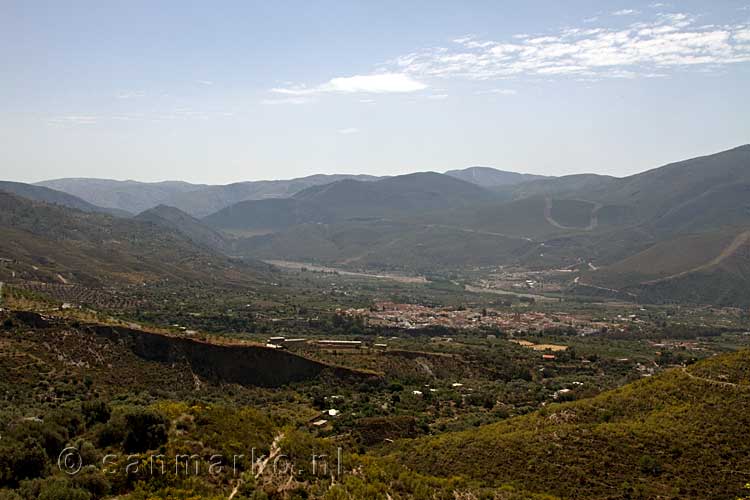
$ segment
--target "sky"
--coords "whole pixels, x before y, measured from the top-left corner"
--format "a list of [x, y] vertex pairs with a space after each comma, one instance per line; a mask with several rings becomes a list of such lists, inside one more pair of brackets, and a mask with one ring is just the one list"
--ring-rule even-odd
[[0, 0], [0, 179], [27, 182], [66, 177], [90, 177], [155, 181], [170, 179], [216, 184], [249, 180], [290, 178], [319, 173], [364, 173], [388, 175], [417, 171], [440, 171], [479, 165], [550, 176], [587, 172], [624, 176], [668, 163], [750, 143], [750, 0], [681, 1], [677, 2], [597, 1], [309, 1], [129, 2]]

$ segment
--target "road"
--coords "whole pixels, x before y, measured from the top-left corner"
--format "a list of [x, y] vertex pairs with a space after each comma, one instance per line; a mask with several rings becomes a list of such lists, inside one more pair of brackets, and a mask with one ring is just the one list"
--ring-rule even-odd
[[750, 389], [750, 386], [744, 385], [740, 385], [735, 383], [723, 381], [719, 381], [712, 379], [697, 376], [688, 371], [686, 366], [681, 367], [681, 369], [689, 378], [705, 382], [719, 386], [724, 387], [728, 387], [746, 390]]
[[455, 226], [435, 224], [428, 224], [423, 227], [430, 228], [442, 228], [462, 232], [501, 237], [509, 239], [517, 239], [524, 240], [529, 242], [533, 242], [534, 240], [528, 237], [516, 235], [511, 235], [502, 233], [486, 231], [477, 229], [464, 228]]
[[598, 211], [602, 208], [602, 204], [595, 202], [589, 202], [585, 200], [579, 200], [589, 203], [593, 203], [594, 205], [591, 211], [589, 224], [585, 227], [580, 227], [566, 226], [559, 223], [553, 219], [551, 214], [552, 208], [552, 201], [549, 197], [545, 197], [545, 203], [544, 216], [548, 223], [559, 229], [572, 230], [580, 230], [591, 231], [597, 228], [598, 224]]
[[648, 285], [655, 284], [683, 277], [689, 274], [706, 270], [719, 264], [736, 253], [739, 248], [750, 241], [750, 231], [744, 231], [737, 235], [729, 245], [716, 257], [710, 261], [704, 264], [688, 270], [675, 274], [654, 280], [648, 281], [641, 283]]
[[298, 270], [306, 269], [310, 271], [315, 271], [327, 273], [337, 273], [343, 276], [348, 276], [391, 280], [404, 283], [427, 283], [426, 277], [421, 276], [410, 276], [385, 273], [381, 274], [372, 274], [360, 272], [348, 271], [343, 269], [318, 265], [309, 263], [278, 260], [264, 260], [264, 262], [282, 268]]
[[520, 297], [531, 298], [539, 301], [550, 302], [559, 302], [559, 299], [542, 295], [526, 293], [521, 293], [513, 291], [498, 289], [486, 288], [469, 285], [465, 285], [464, 290], [475, 293], [487, 293], [499, 295], [508, 295]]

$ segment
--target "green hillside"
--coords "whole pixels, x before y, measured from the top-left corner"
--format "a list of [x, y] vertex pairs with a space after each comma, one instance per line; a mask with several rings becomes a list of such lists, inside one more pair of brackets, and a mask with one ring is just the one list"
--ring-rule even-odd
[[64, 178], [38, 182], [36, 186], [43, 186], [71, 194], [99, 206], [123, 210], [133, 213], [139, 213], [162, 203], [170, 197], [179, 193], [191, 193], [206, 186], [179, 181], [169, 181], [149, 183], [130, 180], [121, 181], [106, 179], [84, 178]]
[[750, 271], [750, 233], [744, 228], [725, 228], [717, 231], [690, 234], [671, 238], [658, 242], [640, 252], [597, 270], [584, 273], [582, 282], [608, 287], [634, 294], [643, 302], [658, 302], [710, 303], [724, 305], [750, 305], [749, 283]]
[[[226, 283], [252, 283], [258, 280], [261, 270], [251, 264], [236, 262], [196, 244], [178, 232], [155, 224], [68, 209], [63, 207], [34, 202], [5, 193], [0, 193], [0, 255], [12, 262], [15, 279], [37, 280], [102, 286], [168, 279], [183, 282], [194, 280]], [[7, 266], [0, 269], [3, 275], [12, 273]]]
[[299, 213], [299, 204], [295, 198], [281, 198], [265, 200], [249, 200], [236, 203], [208, 216], [203, 219], [206, 224], [218, 229], [238, 229], [248, 231], [276, 231], [287, 228], [299, 223], [303, 219]]
[[157, 225], [180, 233], [187, 237], [194, 243], [208, 248], [226, 252], [228, 249], [228, 244], [223, 236], [205, 224], [189, 215], [173, 207], [162, 205], [158, 206], [138, 214], [135, 219], [140, 221], [152, 223]]
[[586, 400], [565, 404], [554, 404], [536, 413], [485, 426], [469, 431], [426, 438], [405, 443], [390, 454], [389, 458], [421, 474], [446, 478], [459, 476], [496, 486], [511, 484], [530, 492], [546, 493], [565, 498], [657, 498], [732, 499], [741, 494], [750, 466], [750, 439], [739, 438], [750, 424], [750, 371], [750, 351], [746, 350], [705, 361], [685, 370], [675, 369], [655, 377], [642, 380]]
[[226, 208], [206, 218], [206, 222], [218, 228], [247, 229], [266, 229], [281, 230], [297, 224], [312, 223], [332, 223], [363, 219], [376, 219], [402, 216], [474, 205], [494, 200], [495, 194], [476, 185], [441, 174], [428, 172], [400, 176], [369, 182], [347, 179], [327, 184], [310, 187], [295, 194], [293, 198], [286, 200], [271, 200], [247, 201]]
[[[750, 180], [750, 145], [745, 145], [727, 151], [674, 163], [618, 180], [588, 199], [599, 201], [605, 200], [609, 203], [628, 205], [635, 207], [643, 221], [653, 220], [663, 216], [676, 208], [702, 199], [710, 203], [712, 196], [707, 195], [713, 191], [732, 185], [747, 184]], [[745, 189], [735, 190], [731, 189], [723, 192], [734, 195], [727, 202], [725, 206], [743, 206], [748, 201], [742, 195]], [[685, 220], [673, 219], [676, 224], [672, 224], [669, 229], [677, 229], [691, 220], [688, 216], [699, 215], [698, 211], [687, 211]], [[713, 220], [716, 225], [723, 225], [723, 220]], [[746, 213], [746, 217], [750, 217], [750, 213]]]
[[363, 182], [377, 180], [376, 176], [339, 174], [331, 175], [317, 174], [305, 177], [287, 180], [257, 181], [240, 182], [226, 185], [208, 186], [198, 191], [190, 193], [179, 193], [164, 199], [162, 203], [176, 207], [196, 217], [204, 217], [241, 202], [249, 200], [270, 200], [278, 198], [288, 198], [303, 190], [314, 186], [327, 184], [347, 179], [357, 180]]
[[11, 193], [30, 200], [62, 206], [88, 212], [104, 213], [117, 216], [129, 216], [133, 214], [126, 211], [110, 208], [106, 208], [92, 204], [76, 196], [57, 190], [35, 185], [15, 182], [4, 181], [0, 181], [0, 191]]
[[469, 265], [490, 265], [509, 260], [526, 251], [530, 244], [526, 239], [476, 231], [459, 227], [409, 223], [397, 221], [369, 222], [330, 224], [302, 224], [279, 233], [235, 241], [235, 253], [265, 259], [277, 259], [330, 264], [353, 268], [407, 270], [422, 273], [432, 273], [446, 268], [459, 268]]

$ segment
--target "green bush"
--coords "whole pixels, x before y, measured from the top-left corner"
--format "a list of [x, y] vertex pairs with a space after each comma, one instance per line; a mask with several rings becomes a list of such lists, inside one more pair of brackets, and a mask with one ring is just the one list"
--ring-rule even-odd
[[170, 422], [166, 417], [161, 414], [151, 410], [137, 410], [125, 415], [125, 434], [123, 442], [123, 448], [128, 453], [136, 453], [156, 449], [167, 441]]
[[639, 462], [639, 467], [642, 473], [655, 476], [660, 474], [661, 470], [661, 466], [656, 458], [647, 454], [645, 454], [640, 457]]
[[22, 441], [11, 439], [5, 440], [0, 448], [0, 485], [14, 486], [18, 484], [21, 480], [40, 477], [44, 475], [47, 471], [47, 455], [39, 442], [31, 438]]
[[125, 437], [126, 431], [124, 416], [120, 415], [116, 418], [112, 418], [107, 424], [100, 428], [96, 438], [98, 446], [101, 448], [105, 448], [110, 446], [121, 445]]
[[99, 400], [95, 400], [83, 402], [81, 408], [84, 419], [88, 427], [96, 423], [106, 423], [110, 418], [111, 414], [111, 410], [109, 406], [106, 402]]
[[63, 481], [52, 481], [43, 486], [38, 497], [38, 500], [91, 500], [91, 494], [84, 490], [75, 487]]
[[26, 481], [20, 484], [19, 492], [21, 497], [27, 500], [91, 500], [91, 496], [87, 491], [80, 489], [63, 479], [51, 479], [37, 479]]
[[85, 470], [73, 477], [73, 484], [78, 488], [89, 492], [94, 499], [98, 499], [102, 498], [110, 492], [111, 486], [108, 480], [100, 473], [93, 469]]
[[80, 412], [69, 408], [62, 408], [55, 411], [46, 419], [49, 423], [57, 425], [65, 429], [69, 438], [80, 434], [84, 428], [84, 421]]

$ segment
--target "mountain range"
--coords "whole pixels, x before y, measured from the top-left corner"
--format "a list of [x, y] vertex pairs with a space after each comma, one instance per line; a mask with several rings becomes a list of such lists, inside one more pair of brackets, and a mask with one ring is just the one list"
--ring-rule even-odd
[[[578, 293], [594, 296], [606, 290], [618, 297], [652, 302], [679, 301], [750, 306], [750, 144], [714, 154], [678, 162], [622, 178], [592, 174], [545, 177], [474, 167], [445, 173], [423, 172], [389, 177], [338, 175], [319, 175], [285, 181], [246, 182], [222, 186], [197, 185], [180, 182], [147, 183], [83, 179], [64, 179], [31, 185], [5, 182], [0, 189], [36, 201], [27, 210], [40, 210], [41, 202], [66, 207], [97, 217], [118, 216], [106, 224], [143, 224], [177, 234], [194, 247], [213, 254], [254, 259], [286, 259], [359, 269], [382, 269], [433, 274], [479, 266], [517, 265], [530, 269], [579, 268], [569, 286]], [[130, 221], [125, 212], [140, 212]]]
[[[75, 196], [94, 206], [136, 214], [159, 205], [175, 207], [195, 217], [204, 217], [241, 201], [287, 198], [310, 187], [328, 184], [342, 180], [375, 181], [384, 177], [358, 174], [316, 174], [288, 180], [251, 181], [220, 185], [191, 184], [183, 181], [144, 182], [86, 178], [68, 178], [43, 181], [36, 184]], [[471, 167], [466, 169], [447, 171], [446, 175], [485, 187], [509, 186], [544, 177], [499, 170], [487, 167]]]
[[162, 205], [175, 207], [193, 216], [200, 217], [208, 215], [240, 201], [287, 197], [309, 187], [345, 179], [372, 180], [378, 177], [363, 175], [313, 175], [303, 178], [284, 180], [241, 182], [225, 185], [192, 184], [180, 181], [168, 181], [151, 183], [128, 180], [122, 181], [103, 179], [71, 178], [43, 181], [36, 185], [61, 191], [78, 197], [100, 207], [118, 209], [134, 214]]

